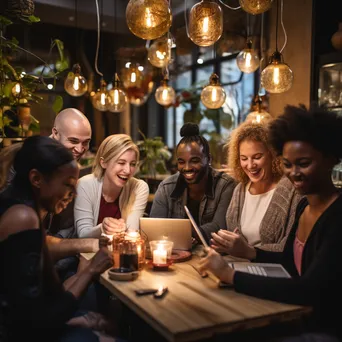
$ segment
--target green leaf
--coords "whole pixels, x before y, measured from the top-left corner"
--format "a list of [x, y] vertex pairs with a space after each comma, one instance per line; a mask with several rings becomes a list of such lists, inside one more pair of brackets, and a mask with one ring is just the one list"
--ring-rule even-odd
[[58, 72], [61, 72], [69, 68], [69, 62], [66, 60], [57, 60], [55, 65]]
[[28, 21], [31, 23], [35, 23], [40, 22], [40, 18], [33, 15], [32, 15], [28, 17]]
[[52, 108], [56, 115], [60, 112], [63, 106], [63, 98], [60, 96], [56, 96], [55, 100], [52, 106]]
[[0, 16], [0, 26], [5, 27], [10, 25], [14, 23], [6, 17], [2, 16]]
[[5, 97], [11, 97], [12, 95], [12, 88], [15, 86], [16, 82], [7, 82], [3, 88], [3, 93]]

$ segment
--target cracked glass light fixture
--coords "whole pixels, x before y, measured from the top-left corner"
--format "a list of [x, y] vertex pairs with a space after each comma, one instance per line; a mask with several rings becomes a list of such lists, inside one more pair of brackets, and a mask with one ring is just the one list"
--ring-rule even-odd
[[283, 62], [283, 55], [278, 51], [276, 51], [272, 54], [269, 65], [265, 68], [263, 70], [261, 74], [261, 83], [264, 88], [270, 93], [282, 93], [288, 91], [292, 87], [293, 81], [293, 72], [287, 64]]
[[213, 0], [203, 0], [199, 3], [194, 5], [191, 9], [189, 15], [189, 26], [188, 31], [189, 37], [196, 45], [204, 47], [210, 46], [214, 44], [221, 37], [223, 30], [223, 16], [221, 7]]
[[87, 82], [85, 78], [81, 75], [81, 68], [79, 64], [74, 64], [71, 72], [69, 72], [65, 80], [64, 84], [64, 88], [67, 93], [72, 96], [77, 97], [84, 95], [87, 92], [88, 88]]
[[92, 103], [95, 109], [99, 110], [100, 111], [106, 111], [108, 110], [109, 100], [110, 102], [108, 95], [106, 85], [106, 83], [102, 78], [100, 82], [100, 87], [92, 98]]
[[217, 109], [221, 107], [225, 103], [226, 95], [224, 88], [220, 85], [219, 81], [219, 77], [214, 72], [210, 77], [208, 85], [204, 87], [201, 93], [201, 100], [204, 106], [209, 109]]
[[267, 11], [271, 8], [273, 0], [239, 0], [241, 8], [245, 11], [251, 14], [255, 15], [263, 13]]
[[237, 55], [236, 59], [238, 67], [242, 72], [246, 73], [250, 73], [255, 72], [258, 68], [260, 64], [260, 60], [258, 54], [256, 50], [252, 48], [252, 41], [248, 40], [245, 48]]
[[171, 51], [172, 41], [167, 38], [169, 37], [165, 36], [153, 42], [153, 44], [149, 47], [148, 52], [148, 59], [151, 64], [156, 67], [161, 68], [166, 67], [169, 63], [171, 59]]
[[153, 79], [153, 72], [146, 66], [139, 65], [138, 63], [130, 63], [128, 68], [123, 68], [121, 73], [121, 77], [124, 89], [126, 92], [129, 101], [132, 105], [139, 106], [145, 103], [153, 89], [154, 84]]
[[172, 15], [168, 0], [130, 0], [126, 8], [126, 19], [128, 27], [133, 34], [140, 38], [148, 40], [153, 40], [158, 38], [165, 34], [169, 29], [172, 23]]
[[108, 105], [108, 109], [110, 112], [117, 113], [122, 112], [126, 107], [128, 100], [127, 101], [127, 96], [125, 92], [121, 87], [121, 83], [117, 74], [118, 73], [115, 73], [113, 85], [113, 87], [108, 93], [108, 97], [109, 101]]
[[174, 87], [169, 86], [168, 83], [168, 79], [164, 78], [161, 82], [160, 86], [157, 89], [155, 93], [155, 98], [158, 104], [162, 105], [163, 106], [170, 106], [174, 101], [176, 97], [176, 94], [173, 88]]
[[261, 96], [258, 94], [255, 98], [253, 107], [252, 108], [253, 111], [249, 113], [246, 117], [245, 121], [248, 122], [255, 123], [259, 123], [267, 121], [272, 119], [272, 117], [267, 111], [262, 108], [262, 101], [263, 103]]

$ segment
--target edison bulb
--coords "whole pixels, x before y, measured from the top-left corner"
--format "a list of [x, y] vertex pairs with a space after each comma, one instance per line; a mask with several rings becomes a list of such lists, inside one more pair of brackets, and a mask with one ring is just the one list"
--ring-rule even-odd
[[272, 55], [270, 64], [262, 71], [261, 76], [261, 83], [264, 88], [270, 93], [282, 93], [288, 91], [292, 87], [293, 81], [293, 72], [287, 64], [283, 63], [281, 54], [278, 52], [276, 52]]
[[246, 48], [241, 51], [238, 55], [236, 59], [238, 67], [242, 72], [247, 73], [251, 73], [257, 70], [260, 64], [260, 60], [257, 52], [254, 48], [253, 50], [251, 42], [248, 42]]
[[259, 111], [254, 111], [248, 114], [245, 121], [247, 122], [258, 123], [264, 122], [272, 119], [272, 116], [267, 112], [263, 110]]
[[216, 74], [212, 74], [210, 78], [210, 80], [209, 84], [205, 87], [203, 89], [201, 93], [201, 100], [204, 106], [208, 108], [209, 109], [217, 109], [221, 107], [225, 103], [226, 95], [224, 88], [220, 85], [218, 76]]
[[127, 102], [127, 96], [125, 92], [120, 86], [119, 78], [118, 78], [117, 74], [115, 74], [114, 85], [112, 89], [108, 92], [108, 96], [109, 100], [108, 109], [111, 112], [121, 112], [126, 108]]
[[110, 99], [107, 92], [105, 80], [101, 80], [100, 87], [95, 94], [92, 99], [92, 103], [95, 109], [99, 110], [100, 111], [107, 111], [110, 103]]
[[131, 63], [128, 68], [124, 68], [122, 71], [122, 79], [123, 87], [127, 95], [129, 102], [133, 105], [139, 106], [145, 103], [149, 95], [152, 91], [154, 86], [152, 70], [145, 66], [144, 68], [136, 63]]
[[167, 0], [130, 0], [126, 8], [126, 19], [128, 27], [133, 34], [140, 38], [148, 40], [153, 40], [162, 36], [169, 30], [172, 22], [172, 16], [169, 4]]
[[163, 81], [162, 81], [160, 86], [157, 89], [155, 93], [155, 98], [157, 102], [158, 103], [163, 106], [170, 106], [174, 101], [176, 97], [176, 94], [174, 90], [171, 86], [168, 85], [166, 80], [165, 80]]
[[172, 41], [167, 39], [169, 38], [165, 37], [155, 41], [150, 47], [148, 51], [148, 59], [151, 64], [156, 67], [161, 68], [166, 67], [169, 63], [171, 59], [171, 49]]
[[247, 12], [254, 15], [259, 14], [260, 14], [267, 11], [271, 8], [273, 0], [239, 0], [242, 9]]
[[22, 91], [22, 87], [20, 83], [17, 83], [13, 86], [12, 91], [12, 95], [17, 98], [20, 98]]
[[87, 82], [85, 78], [79, 73], [81, 73], [81, 69], [79, 64], [75, 64], [73, 67], [72, 71], [68, 73], [66, 80], [65, 78], [64, 87], [65, 91], [70, 95], [76, 97], [82, 96], [83, 95], [87, 92], [88, 88]]
[[223, 16], [221, 7], [215, 2], [211, 0], [202, 0], [200, 3], [196, 4], [191, 8], [189, 16], [189, 37], [196, 45], [205, 47], [213, 45], [221, 37], [223, 30]]

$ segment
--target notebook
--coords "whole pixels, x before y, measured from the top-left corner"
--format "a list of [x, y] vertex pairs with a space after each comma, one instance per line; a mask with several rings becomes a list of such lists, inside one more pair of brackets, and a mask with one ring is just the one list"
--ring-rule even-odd
[[267, 277], [286, 278], [292, 278], [289, 274], [281, 264], [263, 263], [238, 262], [228, 262], [228, 265], [235, 269], [237, 271], [253, 274]]
[[189, 219], [163, 218], [152, 218], [140, 217], [140, 227], [142, 234], [147, 236], [148, 241], [159, 240], [166, 238], [174, 242], [173, 249], [186, 250], [191, 250], [192, 244], [191, 227], [191, 223]]

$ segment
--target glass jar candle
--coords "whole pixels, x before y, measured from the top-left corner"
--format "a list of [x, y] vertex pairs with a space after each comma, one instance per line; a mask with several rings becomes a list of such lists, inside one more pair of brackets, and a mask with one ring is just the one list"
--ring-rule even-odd
[[152, 263], [155, 268], [159, 268], [159, 267], [163, 268], [168, 267], [171, 263], [171, 259], [173, 244], [173, 242], [168, 240], [155, 240], [150, 242], [150, 247], [152, 259]]

